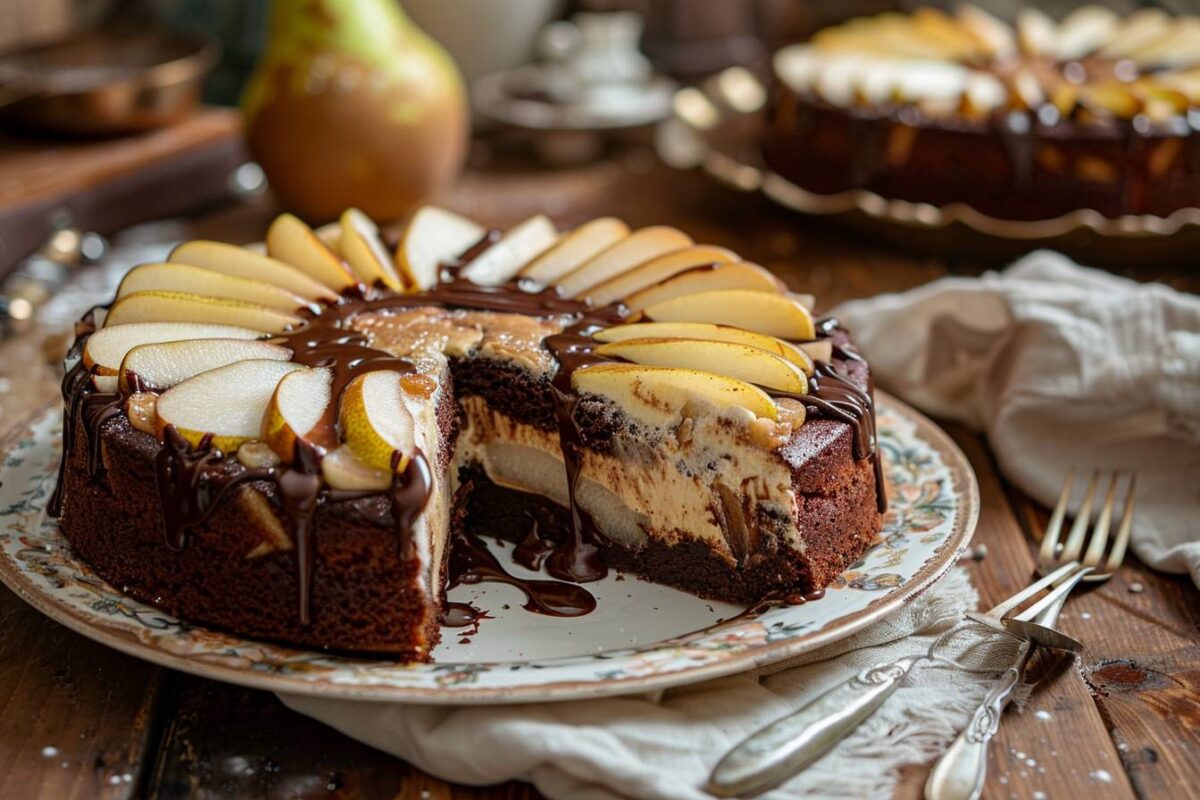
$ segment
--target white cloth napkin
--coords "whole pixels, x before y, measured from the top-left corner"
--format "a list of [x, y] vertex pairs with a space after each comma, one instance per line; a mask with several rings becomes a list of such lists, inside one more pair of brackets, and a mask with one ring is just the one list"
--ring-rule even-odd
[[[550, 799], [611, 800], [618, 798], [697, 800], [711, 797], [701, 789], [712, 767], [727, 750], [746, 736], [872, 664], [922, 652], [978, 603], [965, 570], [956, 569], [934, 588], [891, 617], [853, 637], [773, 668], [665, 691], [661, 696], [635, 696], [558, 703], [479, 707], [416, 706], [279, 695], [286, 705], [448, 781], [482, 786], [514, 779], [531, 782]], [[891, 796], [900, 766], [929, 761], [952, 741], [990, 685], [990, 677], [927, 663], [919, 667], [879, 712], [813, 766], [766, 798], [858, 798]], [[982, 655], [1002, 668], [1012, 661], [1015, 639], [983, 640]]]
[[868, 358], [878, 384], [936, 416], [961, 420], [985, 431], [1004, 476], [1036, 500], [1053, 507], [1068, 470], [1076, 468], [1075, 504], [1081, 499], [1088, 474], [1094, 469], [1137, 472], [1137, 486], [1133, 549], [1148, 565], [1171, 572], [1189, 572], [1200, 586], [1200, 297], [1156, 284], [1142, 284], [1076, 265], [1060, 254], [1038, 250], [1001, 273], [975, 278], [946, 278], [907, 292], [846, 303], [833, 312], [849, 327]]

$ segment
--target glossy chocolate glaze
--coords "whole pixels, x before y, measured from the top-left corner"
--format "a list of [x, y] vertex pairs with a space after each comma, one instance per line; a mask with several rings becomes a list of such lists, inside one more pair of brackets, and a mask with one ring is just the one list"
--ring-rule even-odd
[[[638, 318], [620, 303], [597, 308], [519, 279], [499, 286], [483, 286], [461, 278], [459, 271], [499, 239], [499, 232], [492, 231], [442, 270], [443, 283], [425, 292], [403, 295], [376, 288], [364, 289], [307, 315], [301, 325], [274, 338], [292, 350], [294, 362], [331, 371], [331, 403], [314, 429], [297, 443], [292, 461], [271, 467], [247, 468], [212, 445], [212, 437], [205, 437], [194, 448], [169, 425], [155, 463], [165, 542], [174, 549], [185, 547], [187, 530], [202, 523], [234, 488], [249, 481], [272, 481], [295, 531], [300, 621], [308, 624], [316, 538], [315, 515], [320, 505], [385, 493], [390, 497], [398, 544], [407, 560], [417, 558], [411, 531], [430, 498], [434, 480], [427, 456], [418, 449], [400, 471], [401, 453], [393, 454], [393, 485], [383, 492], [335, 490], [323, 484], [321, 459], [341, 442], [338, 422], [342, 393], [352, 380], [377, 369], [416, 375], [414, 364], [371, 346], [368, 336], [350, 326], [353, 318], [364, 313], [385, 314], [417, 307], [484, 310], [533, 316], [565, 316], [572, 320], [562, 331], [543, 340], [559, 366], [551, 382], [567, 481], [571, 529], [566, 536], [542, 536], [535, 529], [516, 551], [518, 562], [566, 582], [527, 580], [508, 574], [482, 543], [458, 532], [450, 548], [448, 586], [501, 581], [524, 591], [529, 611], [558, 616], [579, 616], [595, 608], [595, 597], [576, 584], [601, 579], [607, 572], [596, 545], [603, 534], [591, 516], [575, 502], [585, 438], [575, 416], [580, 397], [571, 384], [575, 371], [596, 363], [617, 360], [594, 353], [594, 331]], [[810, 414], [836, 419], [855, 427], [855, 457], [875, 459], [880, 508], [885, 504], [874, 430], [874, 408], [869, 394], [829, 365], [821, 364], [807, 395], [798, 396]], [[105, 421], [122, 412], [123, 395], [94, 392], [90, 372], [79, 363], [63, 379], [63, 395], [67, 410], [66, 449], [75, 443], [74, 423], [81, 405], [92, 476], [99, 472], [99, 430]], [[443, 621], [450, 626], [475, 625], [483, 612], [462, 603], [448, 604]], [[829, 338], [837, 331], [837, 321], [825, 320], [818, 335]], [[60, 513], [62, 486], [61, 476], [50, 511]], [[860, 359], [851, 348], [838, 347], [842, 359]]]

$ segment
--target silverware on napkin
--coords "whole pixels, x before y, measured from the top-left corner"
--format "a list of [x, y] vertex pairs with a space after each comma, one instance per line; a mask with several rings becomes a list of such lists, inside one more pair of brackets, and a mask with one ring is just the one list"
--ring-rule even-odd
[[[1115, 490], [1115, 475], [1086, 554], [1080, 555], [1096, 481], [1094, 477], [1084, 505], [1064, 547], [1056, 547], [1070, 494], [1070, 475], [1046, 532], [1037, 568], [1044, 576], [983, 614], [968, 614], [969, 619], [1026, 639], [1015, 664], [1004, 671], [982, 703], [965, 732], [946, 755], [927, 786], [927, 796], [933, 800], [978, 796], [952, 794], [967, 781], [981, 785], [986, 768], [986, 747], [999, 721], [999, 715], [1021, 678], [1035, 645], [1077, 652], [1083, 645], [1053, 628], [1067, 595], [1082, 579], [1110, 575], [1123, 558], [1131, 527], [1132, 481], [1119, 531], [1106, 561], [1104, 556]], [[791, 714], [757, 731], [726, 754], [713, 770], [706, 789], [717, 796], [751, 796], [773, 788], [812, 764], [878, 709], [894, 692], [917, 663], [940, 659], [936, 652], [954, 635], [957, 628], [938, 638], [926, 653], [871, 666]], [[1053, 590], [1025, 611], [1013, 617], [1006, 616], [1041, 591], [1054, 586]], [[936, 776], [939, 788], [930, 790]]]

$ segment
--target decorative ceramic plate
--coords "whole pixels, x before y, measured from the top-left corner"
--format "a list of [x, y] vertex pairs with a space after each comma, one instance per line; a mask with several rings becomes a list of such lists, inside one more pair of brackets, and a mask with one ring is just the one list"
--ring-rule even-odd
[[[930, 587], [952, 567], [968, 543], [979, 513], [978, 487], [967, 460], [947, 435], [915, 410], [879, 392], [878, 426], [891, 502], [879, 544], [841, 576], [821, 600], [739, 616], [742, 610], [617, 573], [587, 587], [598, 597], [598, 608], [586, 617], [569, 619], [538, 616], [522, 609], [517, 591], [505, 585], [459, 586], [449, 598], [471, 602], [490, 613], [474, 634], [463, 636], [463, 629], [447, 629], [431, 664], [406, 665], [295, 649], [194, 626], [122, 595], [77, 558], [43, 508], [55, 482], [61, 439], [61, 411], [49, 408], [10, 434], [0, 450], [0, 580], [45, 615], [88, 637], [151, 662], [214, 679], [283, 692], [376, 700], [450, 704], [543, 701], [647, 691], [713, 678], [773, 663], [843, 638], [887, 615]], [[501, 545], [493, 546], [509, 570], [526, 575]]]
[[1098, 240], [1107, 246], [1128, 244], [1145, 261], [1147, 245], [1167, 256], [1187, 243], [1200, 239], [1200, 208], [1183, 208], [1168, 216], [1128, 215], [1113, 219], [1086, 208], [1052, 219], [1029, 221], [1006, 220], [984, 214], [960, 202], [941, 206], [888, 198], [867, 190], [855, 189], [832, 194], [820, 194], [808, 191], [766, 167], [760, 151], [768, 92], [758, 77], [744, 67], [731, 67], [696, 86], [682, 89], [675, 93], [672, 117], [659, 127], [656, 148], [665, 162], [677, 168], [699, 168], [714, 179], [739, 191], [760, 192], [779, 204], [806, 214], [842, 218], [849, 222], [867, 223], [874, 229], [932, 234], [965, 231], [994, 240], [1068, 249], [1094, 246]]

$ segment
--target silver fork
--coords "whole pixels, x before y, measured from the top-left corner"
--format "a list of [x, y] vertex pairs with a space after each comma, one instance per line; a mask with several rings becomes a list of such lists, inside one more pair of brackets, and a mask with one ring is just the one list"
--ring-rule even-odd
[[925, 800], [976, 800], [982, 792], [986, 778], [987, 746], [998, 729], [1003, 711], [1020, 681], [1036, 645], [1041, 642], [1040, 632], [1052, 629], [1068, 593], [1081, 581], [1101, 582], [1111, 577], [1123, 562], [1131, 532], [1136, 476], [1130, 476], [1121, 519], [1116, 534], [1109, 547], [1109, 535], [1119, 476], [1114, 472], [1110, 478], [1105, 498], [1085, 550], [1083, 546], [1099, 481], [1099, 472], [1093, 473], [1078, 513], [1065, 543], [1060, 544], [1062, 528], [1070, 498], [1074, 472], [1068, 475], [1047, 526], [1037, 560], [1038, 573], [1048, 577], [1073, 569], [1052, 592], [1017, 617], [1002, 619], [1004, 628], [1028, 640], [1017, 660], [992, 687], [963, 731], [934, 767], [925, 786]]
[[[875, 664], [829, 690], [798, 710], [757, 731], [730, 750], [714, 768], [707, 786], [709, 792], [720, 797], [741, 797], [752, 796], [774, 787], [806, 768], [852, 731], [882, 705], [899, 686], [915, 665], [932, 657], [945, 634], [926, 653]], [[1038, 580], [977, 618], [989, 625], [1003, 630], [1002, 616], [1054, 584], [1071, 576], [1079, 567], [1066, 566]], [[1069, 639], [1075, 648], [1082, 646]]]
[[[902, 682], [915, 665], [931, 657], [940, 640], [927, 653], [873, 665], [818, 697], [802, 708], [754, 733], [727, 753], [713, 770], [707, 788], [710, 793], [719, 796], [752, 796], [778, 785], [814, 762], [880, 707]], [[1085, 568], [1079, 563], [1066, 562], [983, 614], [969, 614], [971, 618], [993, 627], [1005, 628], [1005, 616], [1047, 588], [1055, 587], [1039, 605], [1008, 619], [1008, 623], [1029, 622], [1029, 630], [1054, 647], [1075, 651], [1083, 648], [1077, 641], [1060, 634], [1055, 638], [1045, 632], [1054, 619], [1035, 619], [1051, 606], [1055, 614]], [[1069, 497], [1070, 483], [1070, 477], [1048, 526], [1047, 540], [1056, 521], [1060, 529]]]

